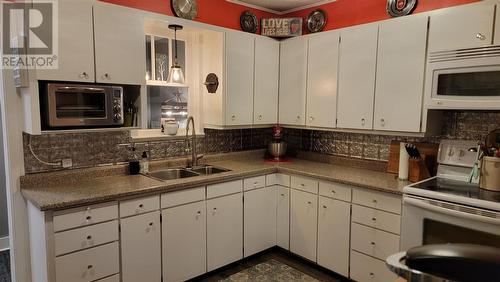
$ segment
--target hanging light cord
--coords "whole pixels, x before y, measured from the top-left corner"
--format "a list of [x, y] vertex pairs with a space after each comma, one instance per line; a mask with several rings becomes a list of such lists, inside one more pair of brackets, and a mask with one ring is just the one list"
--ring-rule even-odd
[[177, 48], [177, 41], [176, 36], [177, 28], [175, 28], [174, 31], [174, 43], [175, 59], [175, 65], [178, 65]]
[[29, 135], [29, 141], [28, 146], [31, 153], [36, 160], [41, 163], [46, 165], [55, 166], [59, 166], [63, 163], [60, 162], [56, 163], [52, 163], [41, 160], [34, 152], [32, 146], [32, 135]]

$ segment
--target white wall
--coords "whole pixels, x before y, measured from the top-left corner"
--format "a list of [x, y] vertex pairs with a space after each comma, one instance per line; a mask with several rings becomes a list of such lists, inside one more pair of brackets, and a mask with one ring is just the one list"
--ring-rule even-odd
[[[3, 147], [3, 138], [2, 125], [3, 123], [1, 119], [0, 120], [0, 250], [2, 246], [1, 238], [8, 236], [8, 218], [7, 207], [6, 190], [5, 167]], [[1, 107], [0, 108], [0, 118], [2, 112]]]

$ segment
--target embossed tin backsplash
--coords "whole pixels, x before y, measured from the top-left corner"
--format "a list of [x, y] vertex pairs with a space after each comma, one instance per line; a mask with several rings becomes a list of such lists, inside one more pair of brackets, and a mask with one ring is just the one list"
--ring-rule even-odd
[[[500, 127], [500, 112], [464, 111], [449, 111], [444, 114], [444, 125], [441, 136], [421, 138], [402, 136], [393, 136], [298, 129], [284, 129], [284, 139], [292, 150], [310, 151], [325, 154], [372, 160], [388, 161], [390, 141], [395, 140], [414, 142], [429, 142], [438, 143], [442, 138], [476, 140], [482, 140], [491, 131]], [[106, 132], [45, 134], [40, 136], [32, 136], [32, 147], [37, 156], [46, 162], [56, 162], [66, 158], [71, 158], [73, 162], [73, 168], [89, 167], [127, 162], [133, 155], [127, 147], [118, 145], [129, 143], [130, 137], [128, 131], [110, 131]], [[272, 140], [272, 128], [248, 129], [220, 130], [205, 129], [205, 136], [198, 139], [198, 153], [223, 153], [266, 148], [268, 143]], [[147, 151], [150, 159], [155, 160], [185, 156], [185, 142], [181, 139], [161, 141], [153, 141], [137, 146], [136, 154], [140, 156], [143, 151]], [[59, 167], [54, 167], [42, 164], [35, 159], [28, 148], [29, 135], [24, 134], [24, 156], [26, 173], [34, 173], [62, 169]]]

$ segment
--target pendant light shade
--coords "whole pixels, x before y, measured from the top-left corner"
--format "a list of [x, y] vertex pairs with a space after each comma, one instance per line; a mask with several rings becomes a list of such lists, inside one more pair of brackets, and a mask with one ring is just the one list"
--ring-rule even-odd
[[177, 30], [182, 30], [183, 27], [179, 25], [169, 25], [170, 29], [174, 30], [174, 59], [173, 64], [170, 69], [168, 80], [168, 83], [177, 84], [183, 84], [185, 83], [184, 76], [182, 69], [178, 63], [177, 50], [177, 43], [176, 34]]

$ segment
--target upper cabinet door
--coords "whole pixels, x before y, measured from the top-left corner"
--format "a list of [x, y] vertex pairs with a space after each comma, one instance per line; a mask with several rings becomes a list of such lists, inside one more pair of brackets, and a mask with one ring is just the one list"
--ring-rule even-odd
[[380, 24], [379, 31], [377, 78], [375, 100], [374, 129], [379, 130], [414, 132], [419, 132], [421, 118], [426, 52], [427, 28], [428, 16], [412, 16], [383, 22]]
[[338, 62], [339, 40], [339, 33], [335, 32], [328, 32], [319, 34], [309, 38], [308, 55], [307, 110], [306, 124], [309, 126], [335, 128], [337, 96], [337, 78]]
[[253, 122], [253, 93], [254, 71], [254, 44], [255, 36], [241, 32], [234, 32], [228, 31], [225, 38], [226, 42], [226, 125], [251, 125]]
[[140, 85], [145, 84], [146, 63], [145, 40], [143, 17], [141, 14], [130, 9], [105, 4], [95, 3], [94, 8], [95, 56], [96, 72], [96, 81], [103, 83], [133, 84]]
[[254, 124], [273, 124], [277, 122], [278, 114], [279, 68], [279, 60], [280, 52], [279, 41], [264, 37], [258, 36], [255, 41], [255, 63], [254, 116]]
[[307, 60], [307, 37], [298, 37], [281, 42], [280, 69], [279, 110], [279, 122], [283, 124], [294, 125], [305, 125], [306, 88]]
[[94, 82], [95, 78], [94, 71], [94, 54], [92, 12], [92, 1], [58, 0], [58, 9], [59, 13], [58, 18], [59, 39], [58, 54], [58, 68], [53, 70], [37, 70], [36, 74], [38, 80], [54, 80], [84, 82]]
[[494, 22], [495, 6], [491, 4], [480, 3], [446, 9], [443, 9], [432, 12], [430, 19], [429, 44], [429, 52], [448, 50], [464, 48], [478, 47], [492, 44], [493, 40], [493, 26]]
[[341, 36], [339, 66], [339, 79], [337, 117], [337, 127], [341, 128], [364, 129], [372, 129], [373, 125], [373, 114], [375, 83], [375, 76], [377, 57], [377, 47], [378, 25], [372, 24], [347, 29], [341, 32]]

